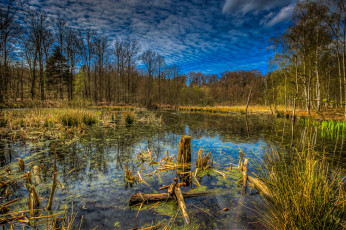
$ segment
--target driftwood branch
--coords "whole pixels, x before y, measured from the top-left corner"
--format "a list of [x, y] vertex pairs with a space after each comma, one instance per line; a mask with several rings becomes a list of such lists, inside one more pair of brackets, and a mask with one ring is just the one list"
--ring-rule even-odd
[[[175, 198], [168, 193], [153, 194], [149, 194], [135, 193], [130, 198], [129, 204], [132, 205], [133, 205], [144, 202], [151, 202], [164, 201], [173, 199]], [[182, 193], [184, 199], [194, 198], [208, 195], [211, 193], [203, 192], [196, 192], [194, 193], [190, 192], [186, 192], [188, 193]]]
[[175, 190], [174, 188], [174, 193], [179, 205], [181, 211], [185, 221], [188, 225], [191, 223], [189, 216], [187, 212], [187, 211], [185, 203], [184, 198], [179, 186], [176, 186]]
[[243, 160], [244, 154], [241, 150], [239, 153], [240, 157], [239, 168], [242, 172], [243, 176], [243, 193], [245, 192], [246, 194], [246, 181], [248, 180], [253, 184], [257, 191], [264, 195], [268, 198], [272, 198], [272, 196], [269, 189], [268, 188], [264, 183], [263, 181], [258, 178], [253, 177], [248, 175], [247, 173], [247, 169], [248, 159], [247, 160], [246, 158], [244, 163], [242, 162]]

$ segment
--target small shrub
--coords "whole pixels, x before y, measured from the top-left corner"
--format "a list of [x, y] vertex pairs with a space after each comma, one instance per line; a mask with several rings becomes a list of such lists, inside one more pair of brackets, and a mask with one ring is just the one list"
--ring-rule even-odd
[[279, 118], [284, 117], [284, 112], [282, 111], [278, 111], [277, 109], [276, 114], [276, 116]]
[[126, 125], [130, 125], [134, 123], [135, 121], [135, 113], [131, 112], [127, 112], [129, 113], [124, 114], [124, 121]]

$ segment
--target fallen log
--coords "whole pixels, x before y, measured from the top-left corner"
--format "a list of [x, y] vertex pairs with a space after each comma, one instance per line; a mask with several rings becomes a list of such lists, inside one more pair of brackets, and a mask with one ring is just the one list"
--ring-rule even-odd
[[[129, 205], [133, 205], [144, 202], [166, 201], [167, 200], [176, 199], [168, 193], [150, 194], [134, 193], [130, 198]], [[208, 195], [211, 192], [198, 192], [192, 193], [194, 192], [188, 192], [186, 193], [182, 193], [184, 199], [194, 198]]]
[[9, 211], [10, 209], [6, 206], [8, 206], [18, 201], [19, 200], [17, 197], [17, 199], [10, 201], [4, 204], [0, 205], [0, 213], [4, 213]]
[[254, 186], [257, 190], [268, 198], [272, 198], [272, 196], [268, 188], [264, 183], [264, 182], [257, 178], [250, 176], [247, 177], [250, 182], [253, 183]]
[[[191, 223], [190, 219], [188, 215], [185, 203], [184, 198], [179, 186], [176, 186], [174, 190], [174, 193], [179, 205], [181, 211], [185, 221], [188, 225]], [[177, 183], [177, 178], [175, 178], [175, 183]]]

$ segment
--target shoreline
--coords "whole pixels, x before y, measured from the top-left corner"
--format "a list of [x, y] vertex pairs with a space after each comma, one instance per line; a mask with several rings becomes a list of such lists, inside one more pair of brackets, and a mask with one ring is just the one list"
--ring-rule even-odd
[[[189, 112], [213, 113], [228, 114], [246, 114], [246, 105], [224, 106], [192, 106], [170, 105], [155, 105], [148, 108], [142, 105], [128, 104], [108, 105], [104, 103], [100, 103], [96, 104], [88, 101], [74, 101], [70, 102], [62, 101], [18, 101], [16, 102], [6, 102], [0, 103], [0, 110], [13, 109], [19, 109], [52, 108], [73, 108], [98, 109], [120, 111], [129, 111], [139, 109], [159, 110]], [[339, 109], [328, 109], [324, 111], [319, 111], [310, 110], [310, 117], [305, 110], [306, 109], [297, 108], [296, 113], [296, 117], [301, 118], [308, 118], [308, 117], [318, 120], [323, 120], [344, 121], [345, 117], [343, 111]], [[268, 106], [256, 105], [249, 105], [247, 113], [250, 114], [257, 114], [270, 115], [278, 117], [282, 117], [291, 118], [293, 112], [293, 108], [287, 108], [287, 113], [284, 106], [277, 106], [276, 110]]]

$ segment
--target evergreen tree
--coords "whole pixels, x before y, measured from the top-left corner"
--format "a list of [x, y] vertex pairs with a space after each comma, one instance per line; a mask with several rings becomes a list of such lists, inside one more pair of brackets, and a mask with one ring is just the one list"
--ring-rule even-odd
[[59, 91], [60, 97], [60, 99], [64, 99], [63, 94], [64, 89], [68, 82], [71, 73], [69, 72], [70, 67], [66, 58], [61, 52], [61, 50], [59, 46], [55, 46], [53, 52], [53, 53], [48, 59], [46, 63], [46, 67], [47, 83], [51, 90], [57, 90], [56, 95], [57, 96]]

